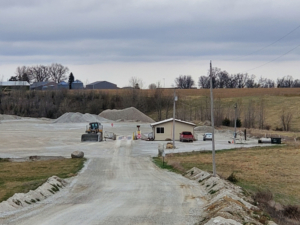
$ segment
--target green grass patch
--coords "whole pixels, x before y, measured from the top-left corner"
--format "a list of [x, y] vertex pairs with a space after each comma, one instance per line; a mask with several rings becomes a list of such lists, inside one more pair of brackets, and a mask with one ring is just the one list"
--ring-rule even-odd
[[[21, 162], [10, 162], [9, 160], [5, 160], [1, 159], [0, 162], [0, 202], [6, 200], [12, 196], [16, 193], [26, 193], [31, 190], [34, 190], [44, 183], [50, 177], [55, 175], [61, 178], [66, 178], [74, 176], [83, 168], [86, 159], [59, 159], [43, 161]], [[52, 193], [59, 191], [60, 186], [53, 185], [52, 190], [48, 190]]]
[[166, 169], [173, 172], [180, 172], [178, 171], [172, 166], [167, 164], [167, 162], [162, 163], [164, 162], [163, 161], [161, 157], [153, 157], [153, 160], [154, 164], [158, 166], [159, 168]]

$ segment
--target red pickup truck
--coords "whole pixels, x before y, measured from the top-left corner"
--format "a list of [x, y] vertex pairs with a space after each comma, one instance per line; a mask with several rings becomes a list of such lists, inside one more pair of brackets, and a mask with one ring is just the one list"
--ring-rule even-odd
[[180, 142], [186, 141], [191, 142], [189, 141], [193, 142], [194, 138], [193, 134], [192, 133], [188, 131], [183, 131], [185, 132], [180, 133]]

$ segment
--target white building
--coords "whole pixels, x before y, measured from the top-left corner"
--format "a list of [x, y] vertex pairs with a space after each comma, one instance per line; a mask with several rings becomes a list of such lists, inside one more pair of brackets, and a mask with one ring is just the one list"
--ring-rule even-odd
[[[150, 124], [151, 128], [152, 127], [154, 138], [154, 140], [161, 140], [163, 141], [167, 139], [172, 139], [173, 141], [173, 118], [172, 118]], [[196, 124], [189, 122], [184, 121], [177, 119], [175, 119], [175, 140], [180, 140], [180, 133], [182, 133], [184, 131], [190, 131], [194, 136], [194, 128], [196, 125]]]

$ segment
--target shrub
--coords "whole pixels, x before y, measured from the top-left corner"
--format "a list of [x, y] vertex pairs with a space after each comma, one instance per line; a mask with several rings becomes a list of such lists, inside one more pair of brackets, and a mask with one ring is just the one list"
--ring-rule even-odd
[[292, 205], [287, 205], [289, 206], [285, 206], [284, 209], [283, 213], [284, 215], [285, 216], [291, 219], [293, 219], [300, 220], [300, 208], [298, 206]]
[[227, 118], [226, 118], [222, 121], [222, 125], [225, 126], [230, 126], [230, 120]]
[[266, 203], [272, 200], [273, 200], [273, 195], [270, 190], [266, 190], [264, 191], [261, 190], [257, 192], [253, 197], [255, 201], [262, 202]]
[[241, 127], [242, 125], [241, 121], [238, 117], [236, 123], [237, 128], [238, 127]]
[[233, 183], [237, 183], [238, 181], [237, 177], [236, 177], [234, 172], [230, 173], [232, 174], [226, 179], [229, 181]]

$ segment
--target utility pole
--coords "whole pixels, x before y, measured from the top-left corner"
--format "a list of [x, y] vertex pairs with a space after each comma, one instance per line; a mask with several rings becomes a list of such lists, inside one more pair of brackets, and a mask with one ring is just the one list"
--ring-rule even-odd
[[174, 88], [174, 96], [173, 111], [173, 148], [175, 148], [175, 107], [177, 99], [176, 93]]
[[214, 102], [213, 95], [213, 90], [212, 73], [212, 64], [210, 61], [210, 89], [211, 105], [211, 119], [212, 135], [212, 153], [213, 169], [213, 174], [214, 178], [216, 175], [216, 171], [215, 154], [215, 146], [214, 129], [214, 107], [213, 100]]
[[234, 144], [236, 144], [236, 129], [237, 115], [237, 104], [236, 102], [234, 106], [235, 110], [235, 116], [234, 131]]

